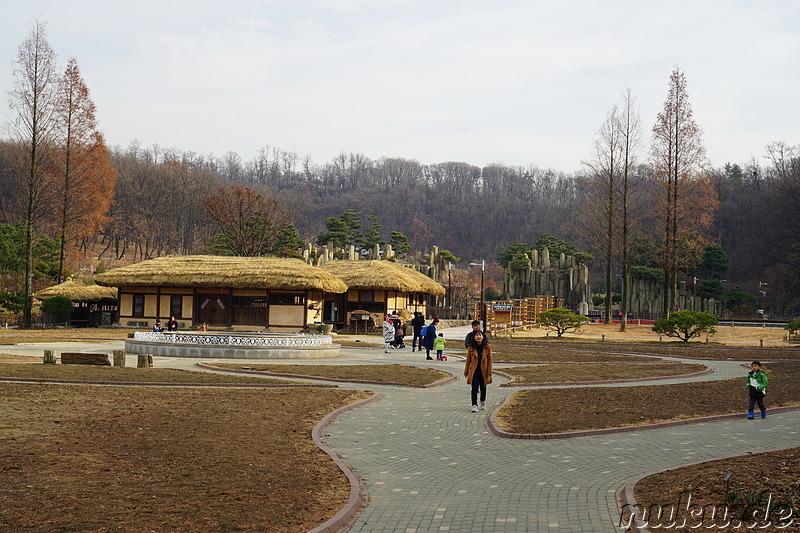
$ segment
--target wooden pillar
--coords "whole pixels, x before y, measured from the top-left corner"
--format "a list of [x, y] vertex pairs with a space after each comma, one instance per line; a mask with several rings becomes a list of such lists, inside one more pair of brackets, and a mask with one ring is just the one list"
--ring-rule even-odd
[[113, 366], [118, 367], [125, 367], [126, 363], [126, 352], [123, 350], [113, 350]]

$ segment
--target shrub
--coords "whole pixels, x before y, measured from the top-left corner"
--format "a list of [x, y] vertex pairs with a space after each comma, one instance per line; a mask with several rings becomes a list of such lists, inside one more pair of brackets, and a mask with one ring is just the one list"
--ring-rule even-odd
[[51, 298], [44, 299], [41, 306], [43, 311], [49, 313], [56, 315], [67, 315], [71, 313], [73, 309], [71, 301], [67, 298], [62, 296], [55, 296]]
[[563, 333], [570, 331], [576, 331], [580, 328], [582, 324], [590, 321], [586, 316], [573, 313], [568, 308], [555, 308], [543, 312], [539, 314], [539, 320], [541, 325], [547, 329], [556, 332], [558, 337], [562, 337]]
[[713, 335], [716, 331], [714, 327], [718, 321], [714, 315], [704, 312], [687, 310], [672, 312], [668, 318], [663, 318], [655, 321], [653, 328], [654, 332], [672, 337], [676, 337], [687, 343], [690, 339], [703, 333]]

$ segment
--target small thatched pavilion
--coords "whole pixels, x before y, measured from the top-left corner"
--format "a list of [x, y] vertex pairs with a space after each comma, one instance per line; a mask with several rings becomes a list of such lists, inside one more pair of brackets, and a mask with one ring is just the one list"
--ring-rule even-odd
[[57, 285], [40, 290], [34, 295], [40, 300], [59, 296], [67, 298], [73, 303], [73, 309], [70, 321], [71, 325], [82, 326], [88, 326], [109, 325], [115, 321], [118, 301], [116, 288], [101, 286], [94, 284], [88, 285], [74, 282], [71, 277]]
[[[349, 288], [347, 294], [341, 297], [329, 296], [325, 298], [325, 321], [334, 323], [340, 326], [346, 326], [359, 319], [364, 311], [370, 314], [370, 319], [374, 325], [379, 325], [384, 315], [397, 311], [407, 318], [415, 311], [426, 312], [428, 296], [444, 296], [445, 290], [439, 283], [417, 271], [397, 263], [385, 260], [335, 260], [324, 263], [321, 267], [346, 283]], [[359, 311], [357, 318], [353, 316], [353, 311]]]
[[345, 293], [348, 285], [328, 272], [297, 259], [214, 256], [170, 256], [153, 259], [111, 270], [96, 276], [97, 284], [119, 287], [120, 324], [138, 327], [149, 327], [158, 319], [164, 321], [173, 315], [183, 328], [202, 325], [229, 327], [237, 329], [269, 329], [273, 331], [299, 331], [316, 322], [322, 322], [322, 306], [326, 295]]

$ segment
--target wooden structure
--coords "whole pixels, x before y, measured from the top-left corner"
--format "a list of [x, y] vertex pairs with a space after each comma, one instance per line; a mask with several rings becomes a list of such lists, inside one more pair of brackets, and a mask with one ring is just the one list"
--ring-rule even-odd
[[118, 307], [117, 290], [112, 287], [107, 287], [94, 284], [84, 284], [74, 282], [71, 277], [62, 283], [40, 290], [34, 295], [40, 300], [59, 296], [67, 298], [72, 302], [73, 308], [70, 318], [70, 325], [77, 326], [90, 326], [109, 325], [116, 321]]
[[322, 307], [327, 297], [347, 292], [347, 285], [328, 272], [297, 259], [214, 256], [170, 256], [153, 259], [111, 270], [96, 276], [97, 284], [119, 287], [119, 323], [124, 326], [150, 328], [158, 318], [164, 323], [171, 315], [191, 329], [206, 326], [247, 330], [300, 331], [307, 328], [307, 324], [322, 321]]
[[103, 353], [70, 352], [69, 352], [61, 352], [61, 364], [76, 364], [91, 365], [110, 366], [109, 358], [107, 354]]
[[[538, 325], [540, 313], [547, 310], [564, 306], [564, 300], [551, 296], [538, 296], [522, 299], [485, 302], [487, 332], [496, 335], [500, 335], [515, 328], [520, 328]], [[480, 316], [480, 305], [477, 301], [474, 316]]]
[[437, 282], [414, 269], [395, 262], [384, 260], [333, 260], [325, 263], [321, 267], [343, 281], [349, 288], [346, 294], [339, 296], [329, 294], [325, 299], [324, 312], [324, 321], [334, 323], [340, 327], [359, 325], [359, 329], [365, 326], [375, 328], [382, 324], [383, 316], [397, 312], [406, 323], [415, 311], [426, 313], [428, 295], [443, 296], [446, 290]]

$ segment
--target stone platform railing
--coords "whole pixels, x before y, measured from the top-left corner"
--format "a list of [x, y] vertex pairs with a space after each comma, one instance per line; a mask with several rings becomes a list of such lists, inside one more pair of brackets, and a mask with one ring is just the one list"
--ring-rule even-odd
[[339, 357], [341, 345], [333, 344], [331, 335], [314, 335], [298, 333], [259, 333], [255, 334], [239, 333], [223, 333], [135, 332], [133, 337], [126, 340], [125, 347], [127, 352], [132, 353], [174, 357], [241, 359], [294, 359]]
[[133, 339], [138, 341], [168, 343], [185, 343], [201, 345], [238, 346], [269, 347], [314, 347], [332, 344], [332, 337], [328, 335], [312, 335], [300, 333], [260, 333], [251, 335], [239, 333], [234, 334], [218, 333], [190, 333], [168, 332], [161, 333], [151, 332], [135, 332]]

